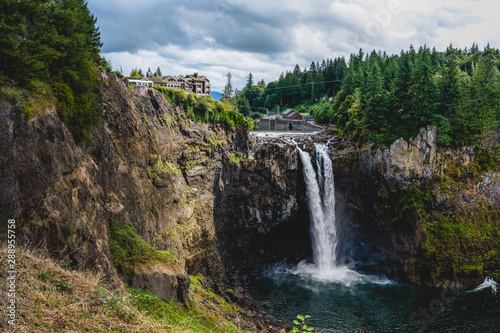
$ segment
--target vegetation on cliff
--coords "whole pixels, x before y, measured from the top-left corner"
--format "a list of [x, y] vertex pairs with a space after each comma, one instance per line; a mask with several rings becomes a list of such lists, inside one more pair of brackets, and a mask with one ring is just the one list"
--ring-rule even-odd
[[393, 189], [379, 183], [375, 200], [375, 215], [387, 223], [386, 230], [403, 230], [415, 227], [423, 236], [421, 246], [423, 252], [419, 254], [429, 268], [429, 281], [442, 281], [446, 279], [477, 278], [500, 270], [500, 210], [497, 204], [487, 201], [483, 196], [476, 193], [472, 202], [463, 199], [463, 193], [470, 195], [477, 192], [478, 185], [484, 182], [488, 172], [500, 171], [500, 158], [494, 151], [476, 150], [477, 155], [474, 160], [466, 164], [461, 164], [462, 156], [455, 160], [443, 154], [444, 166], [443, 175], [430, 178], [423, 182], [415, 184], [408, 188]]
[[88, 137], [88, 130], [101, 122], [101, 108], [97, 93], [96, 67], [106, 64], [99, 54], [101, 44], [99, 30], [96, 25], [96, 19], [89, 10], [84, 0], [68, 0], [56, 2], [47, 0], [41, 1], [24, 0], [20, 1], [6, 0], [1, 4], [0, 45], [0, 80], [4, 83], [0, 93], [0, 99], [12, 105], [20, 105], [26, 118], [30, 118], [36, 112], [44, 111], [48, 104], [55, 104], [59, 115], [72, 132], [77, 142]]
[[188, 94], [183, 90], [178, 90], [162, 87], [154, 87], [161, 92], [170, 103], [184, 107], [188, 114], [192, 116], [196, 120], [205, 123], [224, 123], [230, 126], [241, 126], [248, 130], [252, 130], [254, 125], [252, 119], [248, 118], [239, 112], [231, 110], [226, 104], [216, 101], [210, 98], [200, 97], [193, 93]]
[[156, 262], [173, 266], [177, 265], [176, 261], [168, 251], [160, 251], [147, 243], [138, 235], [132, 223], [128, 221], [124, 221], [121, 227], [116, 219], [110, 217], [109, 224], [110, 246], [114, 265], [120, 274], [134, 275], [138, 265], [150, 265]]

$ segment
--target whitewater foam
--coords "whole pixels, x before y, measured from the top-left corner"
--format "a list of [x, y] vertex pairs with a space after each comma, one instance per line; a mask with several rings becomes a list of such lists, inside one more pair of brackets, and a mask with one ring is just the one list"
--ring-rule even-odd
[[488, 276], [487, 276], [484, 281], [484, 282], [479, 285], [474, 289], [469, 292], [476, 292], [480, 291], [484, 289], [491, 288], [492, 291], [495, 295], [497, 291], [497, 282], [492, 278]]

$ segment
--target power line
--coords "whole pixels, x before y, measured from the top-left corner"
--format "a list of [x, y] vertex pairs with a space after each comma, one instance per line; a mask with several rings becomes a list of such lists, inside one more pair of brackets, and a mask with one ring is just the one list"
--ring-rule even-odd
[[[265, 90], [274, 90], [283, 89], [287, 88], [300, 87], [304, 86], [308, 84], [312, 84], [311, 85], [314, 90], [314, 84], [321, 83], [325, 83], [342, 82], [342, 80], [331, 80], [327, 81], [321, 81], [317, 82], [313, 81], [309, 83], [307, 83], [296, 85], [289, 86], [279, 87], [270, 88], [266, 87]], [[269, 108], [263, 107], [258, 107], [246, 106], [240, 105], [242, 106], [238, 106], [238, 109], [245, 108], [245, 109], [256, 110], [266, 110]], [[313, 90], [312, 91], [312, 95], [313, 94]]]
[[342, 80], [332, 80], [328, 81], [319, 81], [317, 82], [313, 81], [309, 83], [300, 84], [296, 85], [286, 86], [280, 87], [276, 87], [270, 88], [266, 87], [265, 90], [273, 90], [290, 88], [297, 87], [301, 87], [306, 85], [309, 84], [325, 83], [342, 82]]

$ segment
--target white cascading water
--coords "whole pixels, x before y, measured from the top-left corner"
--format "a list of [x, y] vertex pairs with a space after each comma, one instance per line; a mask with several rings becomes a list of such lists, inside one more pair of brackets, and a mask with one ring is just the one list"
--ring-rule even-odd
[[487, 276], [484, 281], [483, 283], [482, 283], [470, 292], [475, 292], [480, 291], [484, 289], [491, 288], [492, 291], [495, 295], [497, 291], [497, 284], [494, 279], [489, 276]]
[[338, 242], [336, 221], [335, 214], [335, 196], [334, 179], [331, 160], [328, 153], [328, 144], [315, 144], [317, 168], [317, 175], [312, 163], [310, 155], [299, 148], [298, 149], [303, 166], [311, 223], [311, 232], [314, 264], [303, 260], [297, 267], [295, 273], [308, 275], [315, 279], [332, 282], [341, 282], [345, 284], [349, 284], [360, 279], [361, 275], [349, 269], [345, 266], [339, 265], [336, 250]]

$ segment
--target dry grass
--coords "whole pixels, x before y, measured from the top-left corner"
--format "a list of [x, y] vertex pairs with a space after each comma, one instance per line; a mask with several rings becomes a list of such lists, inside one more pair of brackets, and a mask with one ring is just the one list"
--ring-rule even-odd
[[[0, 321], [0, 331], [11, 332], [154, 332], [241, 332], [239, 327], [241, 309], [229, 304], [221, 297], [201, 286], [200, 277], [192, 277], [191, 291], [194, 295], [189, 308], [162, 301], [152, 294], [135, 289], [113, 288], [106, 283], [102, 275], [64, 269], [59, 263], [47, 258], [46, 254], [18, 248], [15, 270], [19, 272], [16, 281], [16, 324], [13, 328], [4, 320]], [[0, 265], [1, 289], [6, 290], [7, 282], [6, 278], [7, 264], [7, 248], [4, 244], [0, 249]], [[2, 318], [6, 319], [7, 292], [0, 293]]]
[[[47, 259], [23, 249], [17, 249], [16, 269], [19, 273], [16, 280], [16, 303], [17, 307], [16, 318], [16, 325], [13, 332], [101, 332], [105, 331], [116, 332], [173, 332], [164, 329], [156, 322], [141, 314], [130, 302], [128, 296], [124, 296], [117, 291], [112, 291], [103, 281], [100, 275], [94, 275], [88, 272], [80, 272], [64, 270], [61, 266], [51, 260]], [[5, 290], [6, 284], [5, 278], [7, 250], [3, 245], [0, 251], [0, 260], [2, 279], [2, 290]], [[2, 331], [11, 329], [3, 319], [0, 327]], [[6, 304], [7, 294], [1, 293], [2, 305]], [[6, 318], [5, 307], [2, 307], [2, 318]]]
[[21, 107], [24, 116], [27, 120], [36, 115], [46, 115], [50, 110], [54, 110], [56, 102], [54, 95], [51, 88], [48, 84], [39, 82], [33, 82], [30, 90], [18, 88], [10, 82], [4, 82], [0, 87], [0, 106], [4, 107], [12, 105], [16, 105]]

